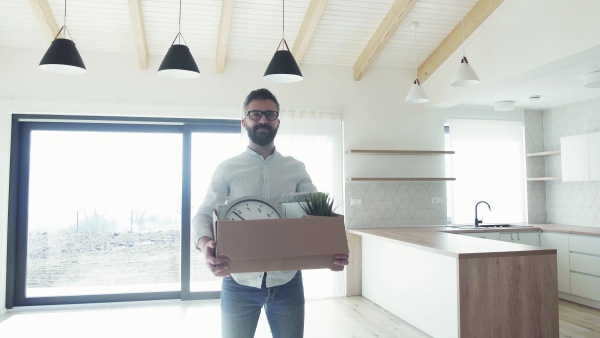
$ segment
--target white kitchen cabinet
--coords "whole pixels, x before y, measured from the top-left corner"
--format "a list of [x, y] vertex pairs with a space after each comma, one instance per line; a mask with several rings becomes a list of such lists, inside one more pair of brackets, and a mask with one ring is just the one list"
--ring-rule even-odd
[[564, 234], [556, 233], [542, 232], [540, 235], [540, 241], [541, 247], [556, 249], [557, 251], [557, 264], [558, 286], [558, 291], [569, 293], [571, 292], [570, 279], [569, 240], [569, 234]]
[[596, 133], [592, 133], [588, 134], [588, 150], [590, 177], [589, 179], [592, 181], [600, 180], [600, 132]]
[[582, 297], [590, 299], [597, 301], [600, 301], [600, 277], [587, 275], [574, 272], [571, 272], [571, 294]]
[[460, 233], [460, 235], [463, 235], [473, 237], [481, 238], [486, 239], [499, 240], [499, 232], [481, 232], [475, 233], [471, 232], [473, 233]]
[[569, 234], [570, 270], [571, 294], [600, 302], [600, 237], [593, 236], [577, 235]]
[[540, 246], [539, 232], [503, 232], [499, 234], [499, 240], [503, 241], [536, 246]]
[[600, 180], [600, 132], [596, 133], [584, 134], [561, 138], [561, 155], [562, 177], [563, 181], [590, 181]]
[[560, 138], [561, 146], [561, 155], [562, 177], [562, 181], [590, 181], [588, 148], [588, 134], [578, 135]]

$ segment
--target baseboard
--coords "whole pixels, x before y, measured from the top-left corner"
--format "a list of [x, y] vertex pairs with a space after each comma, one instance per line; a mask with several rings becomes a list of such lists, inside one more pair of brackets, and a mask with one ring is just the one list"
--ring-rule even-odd
[[593, 300], [574, 295], [562, 292], [558, 292], [558, 298], [561, 299], [576, 303], [590, 307], [600, 310], [600, 302]]

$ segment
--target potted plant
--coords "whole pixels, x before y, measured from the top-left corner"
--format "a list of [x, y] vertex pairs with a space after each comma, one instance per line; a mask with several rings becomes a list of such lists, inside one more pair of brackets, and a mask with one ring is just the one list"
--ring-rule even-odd
[[307, 196], [305, 196], [305, 203], [301, 203], [300, 205], [305, 213], [310, 216], [332, 216], [333, 212], [337, 207], [333, 206], [334, 202], [334, 198], [327, 193], [321, 192], [312, 192]]

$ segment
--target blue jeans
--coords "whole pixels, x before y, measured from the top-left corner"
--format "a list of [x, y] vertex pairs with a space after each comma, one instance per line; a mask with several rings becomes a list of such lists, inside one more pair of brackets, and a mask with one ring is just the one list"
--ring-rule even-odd
[[298, 271], [294, 278], [286, 284], [267, 288], [263, 278], [263, 286], [259, 289], [238, 284], [232, 277], [223, 278], [221, 296], [221, 325], [223, 338], [250, 338], [254, 337], [262, 307], [264, 307], [273, 338], [302, 338], [304, 330], [304, 308], [305, 302], [301, 271]]

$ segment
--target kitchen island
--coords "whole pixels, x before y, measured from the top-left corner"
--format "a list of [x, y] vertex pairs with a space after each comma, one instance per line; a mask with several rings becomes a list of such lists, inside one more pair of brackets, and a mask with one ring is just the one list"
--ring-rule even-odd
[[362, 248], [362, 295], [395, 315], [434, 337], [558, 337], [558, 314], [556, 250], [533, 246], [468, 237], [444, 232], [454, 230], [443, 227], [351, 229], [349, 233], [361, 236]]

